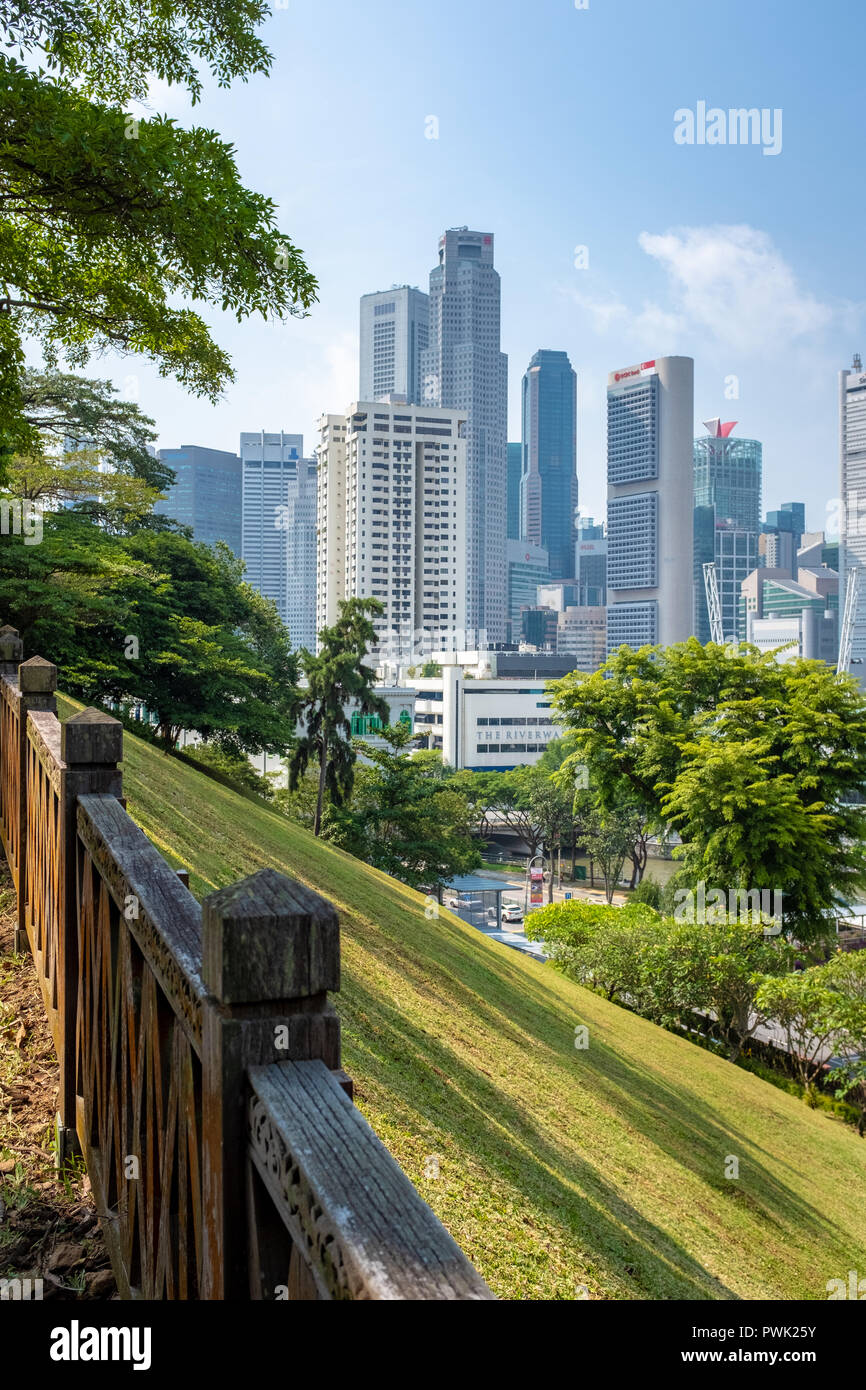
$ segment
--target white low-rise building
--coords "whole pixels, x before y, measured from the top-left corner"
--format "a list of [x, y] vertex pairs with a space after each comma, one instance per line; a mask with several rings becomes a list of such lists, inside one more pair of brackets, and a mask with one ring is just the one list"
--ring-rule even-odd
[[406, 683], [415, 689], [415, 733], [426, 736], [426, 747], [440, 749], [445, 763], [453, 767], [477, 770], [505, 770], [536, 763], [552, 739], [561, 735], [561, 730], [554, 724], [551, 698], [544, 679], [518, 678], [472, 678], [462, 665], [443, 665], [440, 677], [409, 678]]

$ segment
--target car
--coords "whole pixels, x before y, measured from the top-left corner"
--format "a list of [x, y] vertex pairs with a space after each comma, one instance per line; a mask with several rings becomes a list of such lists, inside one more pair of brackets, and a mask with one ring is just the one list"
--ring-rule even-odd
[[506, 923], [519, 924], [523, 922], [523, 910], [519, 904], [508, 904], [504, 906], [502, 913], [502, 921]]

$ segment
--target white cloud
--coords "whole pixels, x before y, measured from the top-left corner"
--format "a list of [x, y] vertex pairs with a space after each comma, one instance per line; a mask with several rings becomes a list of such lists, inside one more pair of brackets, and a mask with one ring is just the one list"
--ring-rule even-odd
[[660, 235], [642, 232], [638, 238], [641, 248], [667, 271], [676, 312], [690, 329], [707, 330], [721, 345], [749, 354], [777, 352], [793, 340], [821, 333], [840, 312], [802, 288], [791, 266], [782, 258], [767, 233], [745, 225], [682, 228]]
[[647, 298], [635, 309], [616, 294], [594, 296], [580, 291], [572, 295], [597, 335], [614, 337], [637, 354], [650, 344], [655, 353], [693, 350], [689, 338], [699, 335], [706, 343], [747, 356], [765, 357], [799, 341], [811, 349], [815, 338], [831, 325], [853, 330], [858, 323], [861, 307], [849, 302], [824, 303], [803, 287], [766, 232], [744, 225], [682, 227], [660, 234], [642, 231], [637, 242], [667, 275], [669, 294], [666, 304]]

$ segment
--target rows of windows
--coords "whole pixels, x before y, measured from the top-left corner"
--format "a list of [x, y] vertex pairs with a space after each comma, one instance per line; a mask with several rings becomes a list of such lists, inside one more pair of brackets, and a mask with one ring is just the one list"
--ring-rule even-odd
[[546, 751], [547, 745], [543, 743], [539, 744], [533, 743], [483, 744], [479, 743], [476, 747], [476, 753], [514, 753], [523, 752], [530, 753]]

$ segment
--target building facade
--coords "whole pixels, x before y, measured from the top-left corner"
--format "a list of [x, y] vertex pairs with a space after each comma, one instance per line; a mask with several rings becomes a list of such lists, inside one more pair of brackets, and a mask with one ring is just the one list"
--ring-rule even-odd
[[154, 512], [192, 528], [195, 540], [209, 545], [222, 539], [238, 557], [242, 552], [242, 464], [238, 454], [194, 445], [187, 445], [174, 449], [170, 448], [158, 450], [159, 459], [175, 472], [175, 482], [164, 499], [155, 505]]
[[378, 401], [354, 403], [345, 414], [322, 417], [318, 452], [317, 629], [336, 620], [340, 599], [375, 596], [385, 609], [377, 620], [377, 662], [393, 671], [434, 647], [464, 646], [466, 622], [466, 413]]
[[494, 266], [494, 235], [463, 228], [449, 229], [440, 237], [438, 263], [430, 273], [429, 349], [422, 355], [424, 404], [462, 411], [466, 417], [467, 504], [466, 544], [467, 625], [496, 643], [505, 640], [507, 620], [506, 532], [507, 528], [507, 358], [500, 350], [500, 278]]
[[422, 403], [421, 359], [428, 346], [429, 318], [429, 299], [427, 294], [413, 286], [394, 286], [390, 290], [363, 295], [360, 302], [360, 376], [359, 399], [370, 401], [389, 395], [402, 395], [409, 404]]
[[553, 578], [573, 577], [574, 570], [574, 551], [578, 485], [576, 467], [577, 379], [566, 352], [540, 349], [533, 355], [522, 381], [522, 424], [521, 537], [547, 549], [550, 559], [550, 573]]
[[415, 732], [425, 736], [426, 747], [439, 749], [445, 763], [453, 767], [480, 770], [507, 770], [536, 763], [549, 743], [562, 732], [554, 723], [550, 698], [546, 693], [545, 680], [497, 679], [467, 679], [461, 665], [445, 665], [441, 677], [409, 680], [416, 690], [415, 713]]
[[508, 540], [507, 551], [509, 598], [509, 637], [512, 642], [518, 641], [521, 633], [521, 608], [536, 605], [538, 586], [544, 584], [550, 577], [548, 553], [543, 547], [524, 540]]
[[520, 519], [520, 500], [522, 469], [523, 447], [520, 442], [508, 442], [507, 447], [507, 523], [506, 532], [508, 540], [516, 540], [521, 538]]
[[[843, 370], [839, 376], [840, 464], [840, 575], [846, 575], [849, 567], [866, 565], [866, 377], [859, 353], [856, 353], [851, 368]], [[863, 672], [866, 661], [866, 585], [861, 574], [858, 602], [852, 637], [852, 662], [856, 662]]]
[[788, 631], [788, 636], [779, 640], [790, 641], [793, 623], [799, 624], [799, 646], [795, 654], [835, 664], [838, 655], [839, 627], [839, 574], [828, 568], [801, 568], [795, 581], [789, 572], [762, 567], [753, 571], [741, 585], [738, 631], [739, 639], [753, 641], [767, 650], [778, 644], [773, 636]]
[[685, 357], [665, 357], [609, 373], [607, 395], [607, 457], [608, 511], [607, 526], [608, 652], [616, 651], [623, 643], [635, 648], [647, 644], [668, 644], [686, 640], [694, 630], [693, 360]]
[[582, 605], [595, 606], [607, 605], [607, 542], [604, 524], [596, 525], [592, 517], [578, 518], [575, 548], [574, 574], [578, 587], [578, 598], [574, 601]]
[[295, 648], [315, 641], [315, 551], [316, 471], [315, 460], [303, 458], [303, 435], [259, 431], [240, 434], [242, 473], [242, 554], [246, 567], [246, 578], [259, 592], [274, 602]]
[[562, 655], [569, 654], [574, 660], [574, 669], [590, 673], [599, 669], [606, 659], [607, 637], [607, 606], [576, 605], [567, 607], [557, 614], [556, 651]]

